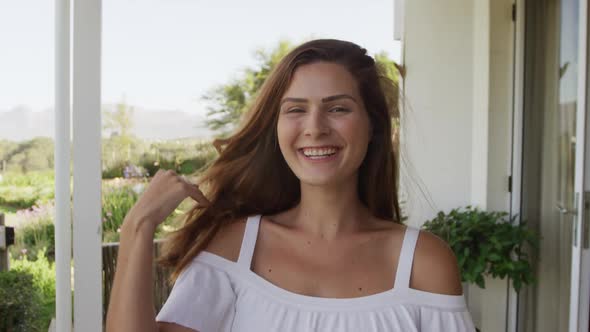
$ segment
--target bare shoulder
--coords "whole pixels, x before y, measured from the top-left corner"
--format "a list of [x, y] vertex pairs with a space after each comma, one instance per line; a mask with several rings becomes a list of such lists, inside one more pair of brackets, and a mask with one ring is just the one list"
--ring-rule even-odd
[[462, 288], [460, 274], [456, 258], [452, 250], [447, 243], [432, 233], [425, 231], [420, 231], [415, 250], [410, 285], [411, 288], [429, 292], [450, 295], [462, 295]]
[[215, 254], [229, 260], [236, 262], [238, 259], [246, 223], [246, 219], [238, 219], [240, 220], [235, 220], [228, 223], [221, 228], [213, 238], [205, 249], [205, 251]]

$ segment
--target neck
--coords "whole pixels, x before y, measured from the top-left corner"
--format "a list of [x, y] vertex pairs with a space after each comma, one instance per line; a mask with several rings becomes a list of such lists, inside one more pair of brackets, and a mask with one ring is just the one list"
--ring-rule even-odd
[[314, 237], [325, 240], [332, 240], [343, 234], [357, 231], [362, 221], [367, 219], [370, 214], [368, 210], [361, 202], [358, 196], [356, 180], [332, 186], [313, 186], [301, 183], [301, 201], [291, 212], [291, 222], [292, 226]]

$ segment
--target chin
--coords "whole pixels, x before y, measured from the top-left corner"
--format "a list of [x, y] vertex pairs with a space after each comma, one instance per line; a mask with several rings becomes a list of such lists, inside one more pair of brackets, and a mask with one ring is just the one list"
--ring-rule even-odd
[[302, 185], [315, 186], [313, 187], [331, 186], [336, 185], [342, 182], [343, 181], [340, 181], [336, 178], [332, 176], [309, 176], [307, 177], [299, 177], [300, 181]]

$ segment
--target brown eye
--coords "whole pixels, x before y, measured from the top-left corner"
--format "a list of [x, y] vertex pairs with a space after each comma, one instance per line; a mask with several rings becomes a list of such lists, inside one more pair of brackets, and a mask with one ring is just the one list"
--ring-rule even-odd
[[300, 108], [294, 108], [287, 110], [286, 114], [287, 113], [297, 113], [304, 112], [304, 110]]
[[331, 109], [330, 108], [330, 112], [339, 113], [345, 113], [349, 112], [349, 110], [345, 108], [341, 107], [335, 107]]

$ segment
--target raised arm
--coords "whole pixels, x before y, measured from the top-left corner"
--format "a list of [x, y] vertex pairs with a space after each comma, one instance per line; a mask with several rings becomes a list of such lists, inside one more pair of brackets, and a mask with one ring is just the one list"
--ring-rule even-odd
[[116, 271], [107, 314], [106, 332], [117, 332], [121, 331], [130, 332], [153, 332], [157, 331], [182, 332], [193, 330], [170, 324], [161, 325], [159, 330], [155, 320], [155, 312], [153, 304], [153, 282], [152, 275], [153, 253], [153, 240], [156, 228], [185, 198], [191, 197], [201, 204], [208, 204], [207, 200], [194, 184], [188, 182], [171, 171], [159, 171], [154, 177], [147, 189], [126, 216], [121, 229], [120, 244]]

